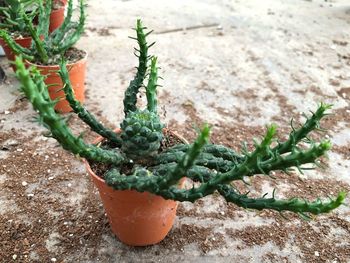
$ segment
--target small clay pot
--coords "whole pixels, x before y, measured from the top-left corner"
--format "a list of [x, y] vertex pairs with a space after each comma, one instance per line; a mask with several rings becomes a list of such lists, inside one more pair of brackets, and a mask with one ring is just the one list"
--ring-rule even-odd
[[50, 33], [54, 31], [56, 29], [61, 26], [64, 20], [65, 8], [67, 1], [59, 0], [57, 2], [61, 3], [61, 7], [58, 9], [52, 9], [50, 16], [50, 20], [49, 31]]
[[[55, 105], [55, 110], [62, 113], [67, 113], [73, 111], [68, 102], [65, 98], [65, 94], [63, 90], [63, 84], [60, 76], [58, 72], [60, 68], [59, 65], [39, 65], [26, 61], [26, 66], [34, 66], [41, 71], [41, 75], [46, 75], [45, 84], [48, 85], [48, 89], [50, 97], [53, 100], [60, 97], [60, 101]], [[85, 57], [74, 63], [67, 64], [67, 68], [74, 93], [75, 97], [79, 102], [84, 103], [85, 99], [85, 77], [86, 73], [87, 53], [86, 53]]]
[[[15, 54], [10, 47], [6, 44], [4, 40], [0, 38], [0, 44], [3, 48], [6, 56], [9, 61], [12, 62], [15, 60]], [[32, 38], [30, 37], [26, 37], [22, 38], [18, 38], [14, 39], [15, 42], [21, 46], [26, 48], [30, 48], [32, 42]], [[16, 70], [16, 69], [15, 65], [12, 64], [11, 67], [12, 67], [15, 72]]]
[[[92, 171], [88, 161], [84, 160], [87, 170], [99, 192], [111, 227], [114, 234], [118, 237], [121, 242], [131, 246], [144, 246], [156, 244], [163, 240], [171, 229], [175, 220], [178, 203], [172, 200], [166, 200], [162, 197], [146, 192], [141, 193], [134, 190], [115, 190], [107, 185], [104, 180], [99, 177]], [[100, 137], [93, 142], [96, 143], [101, 142], [104, 138]], [[185, 180], [183, 179], [180, 183], [179, 187], [183, 186]], [[116, 129], [116, 133], [120, 133], [120, 129]]]

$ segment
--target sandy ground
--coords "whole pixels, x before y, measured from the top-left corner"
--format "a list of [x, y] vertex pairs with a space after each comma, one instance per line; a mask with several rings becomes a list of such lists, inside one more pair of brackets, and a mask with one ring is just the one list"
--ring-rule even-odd
[[[251, 141], [263, 133], [265, 124], [278, 123], [282, 135], [288, 131], [290, 117], [302, 122], [301, 112], [315, 109], [320, 101], [334, 104], [333, 113], [323, 124], [334, 146], [327, 161], [329, 168], [288, 176], [278, 173], [276, 180], [258, 176], [248, 189], [259, 196], [276, 188], [278, 197], [300, 196], [311, 199], [335, 195], [340, 190], [350, 191], [350, 28], [350, 3], [345, 0], [334, 1], [254, 0], [247, 1], [221, 0], [133, 1], [89, 0], [87, 30], [77, 46], [89, 51], [86, 106], [111, 127], [116, 127], [122, 118], [122, 101], [123, 93], [134, 72], [136, 60], [132, 53], [134, 41], [128, 38], [137, 18], [141, 18], [148, 27], [155, 30], [150, 39], [157, 42], [151, 53], [158, 56], [163, 79], [159, 93], [162, 115], [169, 126], [191, 140], [194, 136], [194, 128], [205, 121], [213, 125], [212, 140], [238, 149], [243, 140]], [[248, 211], [227, 204], [218, 196], [206, 198], [194, 204], [186, 203], [180, 204], [176, 223], [167, 238], [158, 245], [142, 248], [134, 248], [123, 245], [111, 233], [98, 196], [87, 175], [83, 164], [57, 146], [56, 142], [43, 136], [44, 129], [33, 122], [35, 113], [18, 91], [19, 85], [5, 59], [1, 59], [1, 64], [7, 68], [7, 81], [0, 88], [0, 262], [179, 262], [316, 262], [350, 262], [350, 210], [347, 205], [328, 215], [319, 216], [308, 222], [288, 213], [283, 217], [277, 213]], [[75, 116], [69, 121], [75, 132], [88, 130]], [[90, 140], [96, 136], [88, 132], [85, 139]]]

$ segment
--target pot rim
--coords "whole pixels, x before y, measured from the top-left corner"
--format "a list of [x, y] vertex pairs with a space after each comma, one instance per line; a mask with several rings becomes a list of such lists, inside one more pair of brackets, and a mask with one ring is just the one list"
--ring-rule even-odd
[[[98, 176], [93, 172], [89, 163], [84, 157], [83, 159], [83, 163], [84, 161], [85, 166], [88, 171], [89, 174], [99, 181], [103, 183], [105, 183], [105, 180]], [[170, 131], [171, 133], [177, 137], [186, 144], [189, 144], [189, 142], [184, 138], [176, 133], [177, 132]], [[96, 144], [100, 142], [105, 138], [101, 136], [99, 136], [93, 140], [92, 144]], [[120, 127], [113, 130], [117, 133], [120, 133], [121, 131]], [[170, 130], [166, 129], [164, 129], [168, 131]]]
[[[25, 63], [26, 63], [31, 66], [34, 66], [39, 69], [42, 68], [47, 68], [52, 70], [56, 70], [60, 69], [60, 66], [58, 64], [52, 65], [42, 65], [36, 64], [26, 59], [25, 58]], [[87, 51], [82, 49], [77, 49], [84, 52], [85, 52], [85, 56], [79, 60], [75, 62], [66, 64], [67, 67], [69, 67], [80, 63], [86, 61], [88, 57], [88, 53]]]
[[52, 8], [51, 13], [51, 14], [54, 13], [61, 12], [63, 8], [64, 10], [66, 6], [66, 2], [65, 2], [61, 0], [56, 1], [58, 2], [62, 5], [57, 9]]
[[[19, 36], [15, 38], [11, 37], [14, 41], [15, 41], [24, 40], [22, 41], [28, 40], [32, 40], [32, 37], [30, 36], [27, 37]], [[0, 45], [3, 44], [7, 45], [5, 41], [1, 38], [0, 39]]]

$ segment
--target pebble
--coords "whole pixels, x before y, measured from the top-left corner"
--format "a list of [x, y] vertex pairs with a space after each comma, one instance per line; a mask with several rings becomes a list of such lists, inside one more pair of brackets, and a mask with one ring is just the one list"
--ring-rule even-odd
[[23, 181], [22, 184], [22, 186], [27, 186], [29, 184], [25, 181]]
[[17, 255], [15, 254], [12, 256], [13, 260], [16, 260], [17, 259]]
[[68, 183], [68, 187], [71, 187], [73, 185], [70, 183]]
[[10, 111], [6, 110], [4, 112], [5, 116], [6, 115], [10, 114]]
[[26, 196], [30, 197], [34, 197], [34, 194], [31, 193]]
[[54, 178], [55, 177], [52, 176], [48, 177], [48, 180], [53, 180]]
[[315, 256], [319, 257], [320, 255], [318, 251], [315, 251], [314, 255], [315, 253]]
[[56, 262], [58, 260], [55, 258], [51, 258], [52, 263], [53, 262]]

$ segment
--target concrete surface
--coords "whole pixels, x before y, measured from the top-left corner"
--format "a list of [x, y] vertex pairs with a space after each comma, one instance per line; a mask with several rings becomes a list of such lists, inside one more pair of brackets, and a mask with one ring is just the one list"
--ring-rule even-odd
[[[322, 180], [329, 183], [329, 188], [313, 191], [313, 197], [334, 195], [339, 184], [349, 190], [350, 140], [350, 40], [350, 2], [345, 0], [332, 1], [256, 0], [243, 1], [235, 0], [183, 0], [171, 1], [151, 0], [147, 1], [137, 0], [123, 1], [89, 0], [87, 30], [77, 46], [89, 52], [87, 82], [88, 98], [86, 106], [94, 112], [100, 112], [104, 120], [108, 119], [110, 126], [117, 126], [122, 118], [122, 101], [123, 93], [134, 72], [136, 60], [132, 53], [134, 41], [128, 38], [137, 18], [143, 18], [144, 24], [156, 32], [149, 38], [157, 43], [150, 52], [158, 56], [161, 70], [163, 88], [159, 90], [164, 120], [184, 134], [198, 121], [206, 121], [214, 125], [215, 141], [226, 143], [234, 138], [230, 145], [238, 148], [242, 140], [251, 141], [254, 131], [273, 121], [285, 129], [291, 116], [301, 120], [300, 112], [315, 109], [318, 102], [323, 101], [334, 104], [337, 122], [329, 125], [327, 134], [336, 147], [329, 155], [328, 168], [324, 171], [308, 171], [302, 178], [306, 184], [316, 185]], [[87, 194], [93, 188], [81, 162], [68, 160], [69, 169], [79, 176], [68, 176], [69, 182], [77, 187], [62, 194], [57, 191], [66, 185], [53, 182], [49, 194], [63, 209], [55, 211], [55, 220], [48, 221], [51, 229], [45, 232], [45, 255], [24, 252], [19, 249], [14, 252], [17, 262], [51, 262], [53, 257], [59, 262], [176, 262], [180, 261], [187, 262], [350, 262], [350, 245], [349, 240], [350, 208], [344, 205], [332, 215], [322, 216], [307, 224], [296, 217], [284, 220], [276, 213], [272, 214], [241, 210], [233, 206], [228, 207], [220, 198], [206, 198], [202, 204], [182, 204], [180, 214], [174, 227], [175, 233], [183, 224], [214, 229], [207, 238], [223, 237], [223, 244], [203, 252], [196, 241], [184, 241], [184, 247], [173, 246], [170, 238], [167, 243], [145, 248], [130, 248], [121, 243], [106, 229], [93, 244], [74, 244], [75, 248], [65, 250], [66, 245], [58, 240], [57, 220], [66, 208], [73, 209], [80, 219], [85, 218], [85, 211], [81, 205], [85, 199], [98, 203], [98, 195], [91, 196]], [[0, 87], [0, 105], [1, 133], [19, 131], [19, 137], [34, 135], [41, 148], [37, 151], [44, 156], [52, 152], [67, 155], [50, 140], [37, 133], [43, 130], [30, 120], [35, 114], [27, 104], [17, 110], [11, 110], [19, 101], [18, 84], [8, 67], [8, 81]], [[300, 229], [291, 232], [283, 240], [285, 246], [277, 246], [273, 239], [251, 244], [240, 236], [229, 235], [230, 231], [241, 230], [249, 235], [250, 227], [268, 227], [276, 223], [288, 225], [307, 225], [323, 242], [302, 244], [297, 242]], [[33, 224], [29, 211], [22, 207], [16, 210], [16, 201], [9, 192], [3, 190], [0, 199], [1, 217], [6, 218], [6, 213], [11, 213], [15, 220]], [[32, 189], [23, 189], [23, 195], [48, 187], [43, 183], [54, 171], [32, 180]], [[278, 186], [280, 197], [286, 196], [289, 188], [288, 179]], [[274, 186], [269, 179], [259, 188], [264, 192], [271, 192]], [[1, 188], [5, 189], [11, 174], [2, 173], [0, 179]], [[228, 209], [235, 210], [233, 217], [214, 217], [212, 213], [228, 213]], [[11, 156], [6, 152], [0, 151], [0, 163]], [[337, 226], [332, 219], [335, 214], [343, 223], [343, 227]], [[59, 165], [53, 175], [59, 178], [64, 170]], [[326, 235], [320, 230], [326, 226], [332, 230]], [[30, 175], [23, 175], [23, 181], [31, 181]], [[338, 246], [342, 246], [338, 256], [333, 250]], [[46, 202], [38, 195], [37, 205]], [[241, 128], [244, 132], [242, 137], [235, 135]], [[250, 235], [260, 235], [257, 230]], [[6, 65], [6, 60], [2, 59], [1, 64]], [[287, 227], [281, 231], [289, 232]]]

